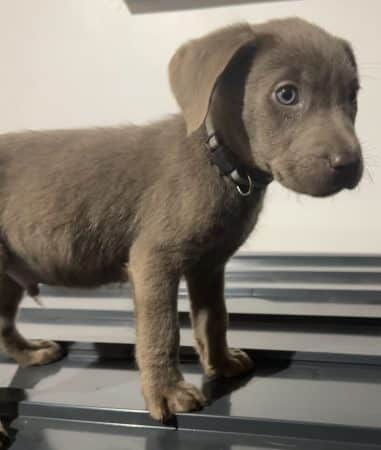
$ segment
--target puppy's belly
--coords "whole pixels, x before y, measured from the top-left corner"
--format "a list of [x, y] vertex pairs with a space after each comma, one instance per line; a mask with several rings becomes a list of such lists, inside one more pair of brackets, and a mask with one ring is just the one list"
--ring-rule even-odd
[[94, 287], [113, 282], [117, 282], [128, 281], [127, 271], [123, 264], [116, 264], [110, 267], [96, 267], [89, 265], [80, 269], [77, 267], [56, 267], [46, 268], [45, 270], [33, 268], [29, 266], [23, 261], [19, 259], [10, 259], [7, 264], [6, 271], [7, 275], [29, 292], [33, 291], [35, 286], [41, 283], [51, 285], [55, 285], [71, 287]]

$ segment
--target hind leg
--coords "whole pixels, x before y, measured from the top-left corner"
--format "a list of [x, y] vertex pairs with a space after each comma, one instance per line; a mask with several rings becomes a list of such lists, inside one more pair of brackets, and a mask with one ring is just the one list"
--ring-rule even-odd
[[23, 295], [23, 288], [4, 273], [0, 275], [0, 348], [19, 363], [22, 366], [41, 365], [50, 363], [59, 359], [63, 356], [63, 351], [57, 343], [43, 340], [26, 340], [18, 331], [15, 323], [18, 307]]

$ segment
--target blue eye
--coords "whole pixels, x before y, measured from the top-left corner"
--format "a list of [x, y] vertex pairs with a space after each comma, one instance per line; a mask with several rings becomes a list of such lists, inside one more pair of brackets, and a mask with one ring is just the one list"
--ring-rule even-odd
[[288, 84], [289, 85], [284, 85], [278, 88], [275, 93], [277, 101], [281, 104], [284, 105], [288, 106], [297, 104], [299, 100], [299, 97], [298, 90], [294, 85]]

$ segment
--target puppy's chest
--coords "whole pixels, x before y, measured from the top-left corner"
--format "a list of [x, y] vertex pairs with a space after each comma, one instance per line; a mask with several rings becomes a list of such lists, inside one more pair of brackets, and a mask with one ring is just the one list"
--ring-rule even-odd
[[238, 197], [238, 195], [232, 198], [228, 198], [221, 202], [220, 207], [208, 215], [209, 223], [200, 239], [200, 249], [203, 257], [207, 254], [213, 254], [220, 255], [221, 258], [230, 256], [233, 253], [243, 244], [253, 230], [257, 222], [259, 214], [262, 208], [264, 192], [256, 192], [249, 198]]

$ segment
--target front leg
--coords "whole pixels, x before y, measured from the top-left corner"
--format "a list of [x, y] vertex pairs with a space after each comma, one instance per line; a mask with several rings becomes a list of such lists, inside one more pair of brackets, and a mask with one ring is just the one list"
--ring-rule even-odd
[[136, 318], [136, 330], [137, 334], [136, 351], [137, 360], [141, 373], [142, 389], [147, 408], [153, 418], [165, 422], [174, 412], [185, 412], [202, 408], [206, 402], [205, 397], [196, 387], [184, 381], [183, 376], [178, 366], [179, 331], [177, 308], [177, 301], [178, 285], [180, 276], [174, 263], [166, 259], [167, 256], [153, 250], [136, 247], [131, 250], [129, 266], [129, 275], [134, 287], [134, 295]]
[[232, 377], [246, 373], [253, 369], [253, 362], [245, 352], [237, 349], [229, 349], [227, 343], [227, 336], [228, 316], [225, 303], [224, 294], [224, 266], [217, 269], [196, 269], [186, 275], [191, 304], [191, 314], [195, 337], [196, 345], [205, 374], [210, 377]]

